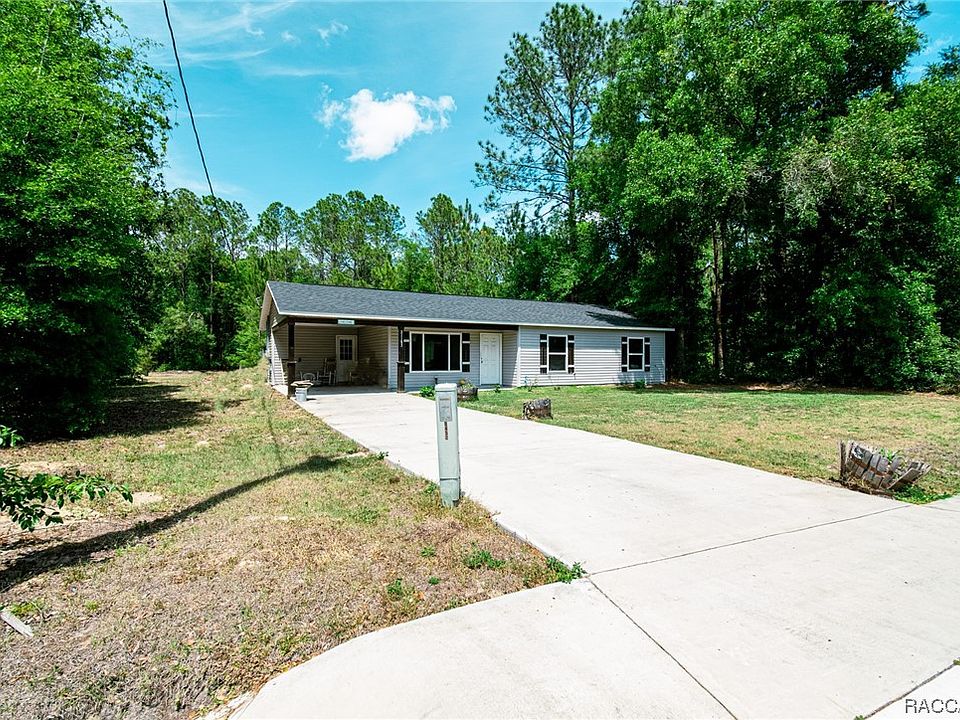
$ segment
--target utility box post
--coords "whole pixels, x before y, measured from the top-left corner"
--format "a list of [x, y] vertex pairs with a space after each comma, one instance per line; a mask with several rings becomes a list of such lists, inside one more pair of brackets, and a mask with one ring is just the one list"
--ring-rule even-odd
[[460, 472], [457, 397], [457, 386], [452, 383], [443, 383], [435, 386], [435, 399], [437, 423], [437, 437], [439, 468], [439, 481], [441, 501], [445, 507], [453, 507], [460, 501]]

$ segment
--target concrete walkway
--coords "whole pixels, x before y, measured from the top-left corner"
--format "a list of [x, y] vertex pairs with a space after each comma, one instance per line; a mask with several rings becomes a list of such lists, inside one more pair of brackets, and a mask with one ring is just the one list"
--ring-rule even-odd
[[[277, 678], [264, 687], [242, 717], [395, 716], [853, 717], [872, 713], [947, 669], [960, 654], [960, 506], [955, 499], [920, 507], [589, 433], [460, 409], [463, 491], [490, 509], [499, 525], [570, 564], [580, 561], [591, 576], [581, 582], [526, 591], [404, 624], [351, 641]], [[411, 472], [436, 480], [433, 402], [384, 392], [322, 396], [303, 405], [328, 424]]]

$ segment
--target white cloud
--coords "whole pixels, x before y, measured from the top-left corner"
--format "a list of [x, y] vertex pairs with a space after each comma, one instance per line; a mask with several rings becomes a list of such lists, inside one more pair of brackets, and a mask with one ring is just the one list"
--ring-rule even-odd
[[371, 90], [363, 88], [345, 102], [325, 99], [315, 118], [328, 128], [333, 126], [338, 120], [344, 122], [348, 130], [347, 137], [341, 146], [349, 151], [348, 161], [379, 159], [395, 152], [409, 138], [418, 133], [429, 133], [447, 128], [449, 124], [449, 114], [457, 109], [453, 97], [444, 95], [434, 99], [424, 96], [417, 96], [411, 91], [386, 96], [382, 99], [375, 98]]
[[344, 34], [349, 29], [348, 26], [338, 21], [334, 20], [324, 27], [317, 28], [316, 31], [323, 41], [324, 43], [329, 45], [330, 38], [335, 36]]
[[293, 44], [300, 44], [300, 38], [296, 35], [289, 31], [285, 30], [280, 33], [280, 38], [284, 43]]

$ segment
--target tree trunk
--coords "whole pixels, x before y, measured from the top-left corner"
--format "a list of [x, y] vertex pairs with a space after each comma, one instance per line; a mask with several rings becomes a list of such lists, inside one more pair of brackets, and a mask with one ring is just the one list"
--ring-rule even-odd
[[724, 373], [724, 358], [723, 307], [723, 269], [724, 263], [723, 243], [719, 223], [714, 229], [712, 236], [713, 257], [711, 291], [713, 310], [713, 367], [718, 377], [722, 377]]

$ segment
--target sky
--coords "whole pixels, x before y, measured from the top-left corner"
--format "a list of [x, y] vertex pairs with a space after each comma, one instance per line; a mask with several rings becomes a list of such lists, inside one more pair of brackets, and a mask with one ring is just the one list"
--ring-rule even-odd
[[[275, 199], [301, 212], [327, 194], [359, 189], [368, 195], [380, 194], [400, 208], [409, 228], [434, 195], [443, 192], [460, 202], [468, 198], [478, 211], [487, 191], [474, 185], [474, 165], [480, 158], [478, 141], [498, 138], [482, 113], [514, 32], [534, 34], [551, 2], [367, 2], [170, 0], [170, 11], [187, 85], [215, 191], [221, 197], [242, 202], [253, 217]], [[179, 82], [160, 0], [117, 0], [109, 3], [124, 20], [132, 36], [154, 41], [147, 59], [173, 79], [176, 102], [164, 176], [168, 188], [183, 187], [205, 195], [207, 190]], [[916, 77], [948, 45], [960, 42], [960, 0], [934, 0], [920, 26], [928, 38], [927, 48], [914, 59], [908, 76]], [[587, 3], [605, 18], [618, 17], [628, 3], [611, 0]]]

